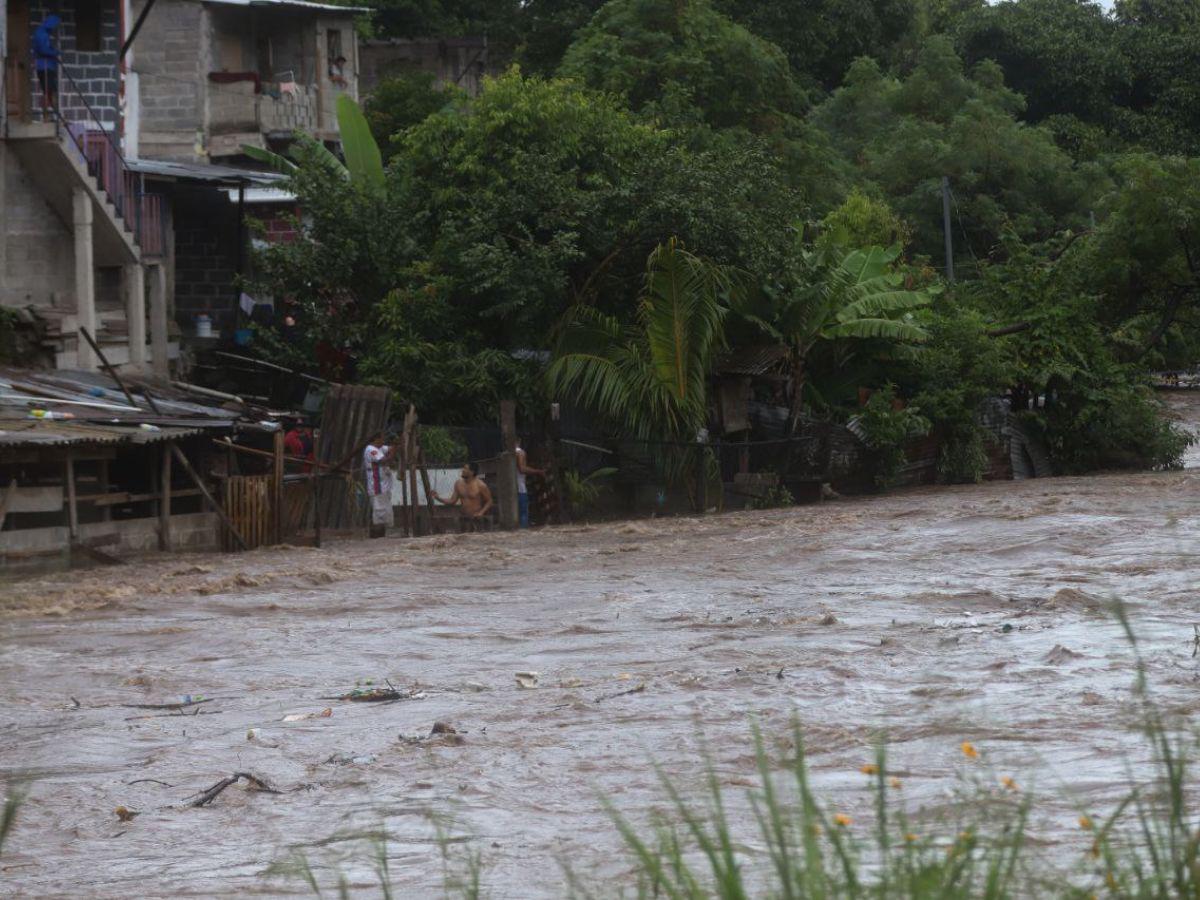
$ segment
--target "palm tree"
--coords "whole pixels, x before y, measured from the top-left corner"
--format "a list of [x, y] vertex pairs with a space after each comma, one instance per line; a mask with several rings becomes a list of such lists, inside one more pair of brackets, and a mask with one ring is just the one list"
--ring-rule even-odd
[[901, 249], [874, 246], [851, 250], [833, 244], [812, 249], [800, 248], [780, 282], [742, 296], [734, 308], [744, 319], [768, 337], [787, 348], [791, 377], [790, 429], [794, 433], [799, 423], [809, 355], [816, 343], [827, 340], [879, 338], [915, 342], [924, 341], [928, 334], [912, 319], [912, 311], [931, 303], [933, 289], [914, 290], [904, 289], [904, 276], [892, 270]]
[[635, 440], [651, 442], [659, 449], [651, 454], [661, 462], [670, 481], [691, 470], [688, 444], [694, 443], [707, 421], [707, 380], [715, 352], [723, 346], [724, 299], [729, 293], [730, 279], [724, 270], [686, 251], [674, 237], [650, 253], [635, 322], [630, 327], [588, 305], [576, 305], [568, 315], [558, 350], [547, 374], [550, 390], [590, 409]]

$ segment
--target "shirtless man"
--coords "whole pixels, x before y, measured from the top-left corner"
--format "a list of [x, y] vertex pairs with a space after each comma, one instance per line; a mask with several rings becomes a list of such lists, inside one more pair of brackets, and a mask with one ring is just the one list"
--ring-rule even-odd
[[493, 499], [488, 487], [478, 476], [477, 466], [473, 463], [467, 463], [460, 472], [461, 476], [455, 483], [452, 495], [449, 499], [441, 497], [436, 491], [430, 493], [434, 499], [448, 506], [460, 505], [467, 518], [468, 526], [473, 530], [484, 522], [493, 505]]

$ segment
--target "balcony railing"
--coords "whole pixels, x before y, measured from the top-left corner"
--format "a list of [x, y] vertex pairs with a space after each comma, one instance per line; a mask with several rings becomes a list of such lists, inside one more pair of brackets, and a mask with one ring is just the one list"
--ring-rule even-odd
[[67, 69], [60, 64], [57, 95], [48, 91], [38, 81], [34, 117], [53, 122], [59, 135], [69, 138], [66, 143], [77, 151], [80, 159], [106, 196], [144, 254], [153, 256], [164, 254], [165, 242], [163, 196], [145, 192], [143, 176], [129, 168], [118, 147], [111, 128], [105, 126]]

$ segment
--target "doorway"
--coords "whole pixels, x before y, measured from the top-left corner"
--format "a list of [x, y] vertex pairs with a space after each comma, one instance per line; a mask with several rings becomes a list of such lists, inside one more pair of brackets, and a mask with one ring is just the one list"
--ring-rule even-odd
[[28, 113], [31, 94], [30, 85], [30, 23], [29, 0], [8, 0], [7, 7], [6, 29], [7, 43], [5, 57], [4, 85], [7, 115], [11, 117], [24, 118]]

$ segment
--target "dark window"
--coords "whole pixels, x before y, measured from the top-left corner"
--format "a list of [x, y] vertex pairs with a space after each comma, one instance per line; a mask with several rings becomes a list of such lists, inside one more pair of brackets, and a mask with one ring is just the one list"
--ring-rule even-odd
[[101, 9], [102, 3], [98, 0], [75, 0], [74, 5], [75, 39], [75, 50], [83, 52], [97, 52], [102, 49], [101, 32]]

